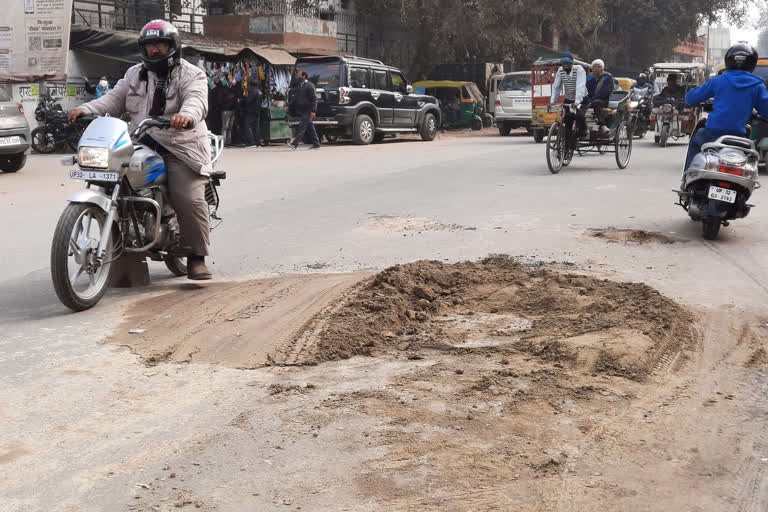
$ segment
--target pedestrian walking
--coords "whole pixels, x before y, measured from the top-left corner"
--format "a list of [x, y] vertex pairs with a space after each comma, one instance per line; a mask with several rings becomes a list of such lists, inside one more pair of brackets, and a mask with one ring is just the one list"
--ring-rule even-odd
[[309, 132], [312, 142], [312, 149], [316, 149], [320, 148], [320, 141], [314, 126], [313, 121], [316, 116], [317, 98], [314, 84], [308, 80], [308, 75], [305, 71], [301, 71], [299, 75], [300, 84], [292, 98], [292, 105], [295, 110], [297, 116], [300, 117], [300, 122], [294, 139], [287, 144], [294, 149], [297, 149], [299, 144], [304, 138], [305, 134]]
[[213, 80], [214, 87], [209, 89], [208, 98], [208, 116], [206, 120], [210, 131], [220, 136], [222, 132], [222, 112], [221, 108], [222, 92], [225, 88], [221, 83], [221, 81], [218, 75], [214, 75]]

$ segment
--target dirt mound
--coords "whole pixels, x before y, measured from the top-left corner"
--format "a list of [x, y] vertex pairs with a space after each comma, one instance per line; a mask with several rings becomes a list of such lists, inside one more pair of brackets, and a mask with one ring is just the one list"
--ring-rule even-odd
[[435, 261], [423, 261], [392, 267], [359, 284], [317, 328], [316, 361], [335, 360], [361, 354], [418, 358], [423, 350], [508, 352], [521, 353], [552, 363], [585, 366], [594, 371], [640, 379], [649, 372], [666, 352], [691, 346], [698, 337], [693, 314], [644, 284], [614, 282], [581, 275], [564, 274], [543, 268], [528, 268], [509, 258], [492, 257], [482, 261], [446, 264]]
[[661, 233], [655, 232], [650, 232], [641, 230], [623, 229], [607, 228], [605, 229], [595, 229], [587, 232], [588, 236], [616, 242], [631, 242], [643, 244], [655, 243], [668, 244], [682, 242], [685, 240], [667, 236]]

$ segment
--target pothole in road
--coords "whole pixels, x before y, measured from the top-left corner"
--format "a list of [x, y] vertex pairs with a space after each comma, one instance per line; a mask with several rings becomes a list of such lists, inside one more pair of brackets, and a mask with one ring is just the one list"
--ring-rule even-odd
[[686, 240], [668, 236], [657, 232], [650, 232], [642, 230], [608, 228], [603, 228], [599, 229], [590, 229], [586, 234], [591, 237], [606, 240], [612, 242], [630, 242], [642, 244], [649, 244], [653, 243], [662, 244], [670, 244], [682, 242], [686, 242]]
[[425, 218], [392, 216], [382, 215], [375, 215], [362, 224], [355, 231], [368, 232], [403, 233], [449, 231], [476, 231], [476, 227], [441, 222]]

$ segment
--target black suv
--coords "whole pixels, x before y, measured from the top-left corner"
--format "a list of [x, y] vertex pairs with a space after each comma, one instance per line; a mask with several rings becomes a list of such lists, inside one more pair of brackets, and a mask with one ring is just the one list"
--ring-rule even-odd
[[[434, 97], [414, 94], [403, 75], [398, 69], [385, 65], [380, 61], [356, 57], [306, 57], [297, 59], [296, 66], [297, 71], [306, 71], [311, 82], [315, 85], [318, 103], [314, 124], [320, 136], [331, 142], [340, 137], [352, 138], [355, 143], [366, 145], [382, 139], [388, 134], [409, 133], [419, 133], [424, 141], [432, 141], [436, 136], [441, 114], [437, 101]], [[289, 114], [289, 124], [298, 125], [298, 118]]]

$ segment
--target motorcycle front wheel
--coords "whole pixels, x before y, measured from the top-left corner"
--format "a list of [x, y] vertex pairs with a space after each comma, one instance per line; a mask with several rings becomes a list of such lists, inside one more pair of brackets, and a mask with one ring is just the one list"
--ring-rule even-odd
[[99, 302], [109, 286], [112, 267], [112, 261], [115, 257], [115, 234], [110, 230], [102, 264], [98, 264], [96, 256], [107, 215], [96, 205], [81, 203], [69, 203], [64, 210], [54, 232], [51, 254], [51, 273], [55, 292], [62, 303], [70, 309], [76, 312], [89, 309]]
[[187, 267], [184, 260], [181, 257], [169, 254], [169, 255], [164, 256], [163, 260], [166, 266], [171, 273], [178, 277], [186, 276], [188, 273]]

